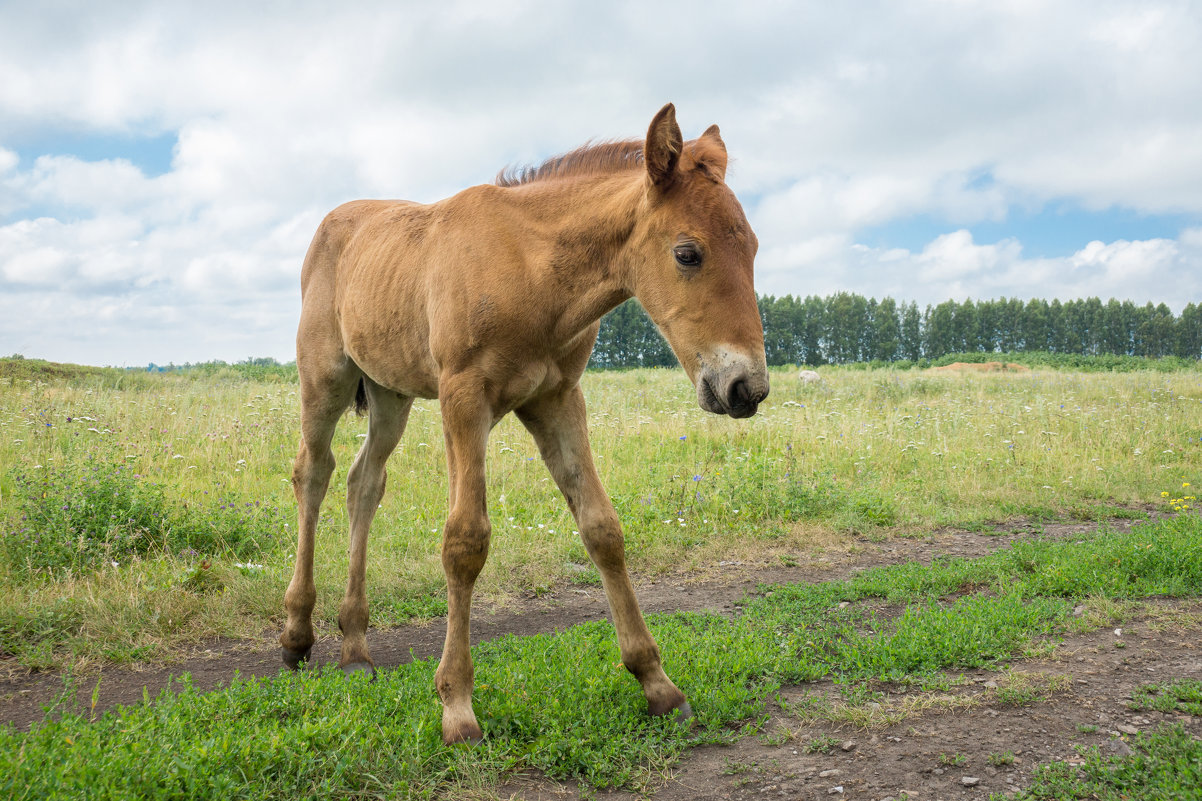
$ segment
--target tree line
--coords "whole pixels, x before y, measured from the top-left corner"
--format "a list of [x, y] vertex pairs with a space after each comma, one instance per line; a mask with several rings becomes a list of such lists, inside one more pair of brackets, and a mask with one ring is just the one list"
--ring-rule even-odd
[[[1178, 317], [1164, 303], [1139, 306], [1130, 301], [1087, 299], [1060, 301], [1006, 299], [949, 301], [920, 309], [915, 302], [899, 303], [890, 298], [878, 300], [844, 292], [825, 297], [761, 296], [758, 301], [764, 328], [766, 357], [770, 365], [803, 364], [813, 365], [934, 359], [953, 353], [995, 353], [1040, 352], [1089, 356], [1112, 355], [1121, 356], [1202, 358], [1202, 304], [1189, 303]], [[631, 298], [604, 317], [589, 367], [620, 368], [677, 365], [675, 357], [638, 302]]]

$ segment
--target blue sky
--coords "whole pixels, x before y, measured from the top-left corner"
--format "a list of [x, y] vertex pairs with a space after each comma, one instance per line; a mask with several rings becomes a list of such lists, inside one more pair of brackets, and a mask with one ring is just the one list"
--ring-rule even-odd
[[298, 267], [323, 213], [353, 197], [400, 197], [429, 202], [492, 177], [505, 165], [536, 161], [593, 139], [638, 137], [661, 104], [673, 101], [687, 137], [718, 123], [734, 160], [728, 176], [761, 240], [756, 287], [763, 293], [805, 295], [847, 291], [928, 305], [954, 299], [1099, 297], [1182, 306], [1202, 300], [1202, 85], [1202, 9], [1191, 3], [1107, 0], [994, 2], [718, 3], [358, 2], [273, 5], [215, 2], [198, 8], [152, 2], [23, 4], [0, 0], [0, 352], [82, 363], [128, 365], [269, 356], [290, 360], [299, 302]]
[[22, 136], [14, 136], [7, 144], [23, 163], [31, 163], [41, 156], [68, 156], [89, 162], [120, 160], [128, 161], [150, 178], [170, 172], [173, 153], [177, 140], [176, 132], [153, 133], [100, 131], [81, 129], [56, 129], [48, 127]]
[[960, 226], [945, 218], [929, 216], [900, 217], [883, 224], [862, 229], [857, 234], [857, 241], [878, 248], [896, 247], [918, 250], [951, 227], [968, 229], [976, 242], [993, 242], [1013, 237], [1022, 243], [1024, 256], [1061, 259], [1081, 250], [1082, 244], [1092, 241], [1175, 239], [1182, 230], [1199, 224], [1197, 214], [1145, 214], [1131, 209], [1116, 207], [1100, 210], [1085, 209], [1072, 202], [1051, 203], [1035, 209], [1009, 208], [1004, 219], [980, 221]]

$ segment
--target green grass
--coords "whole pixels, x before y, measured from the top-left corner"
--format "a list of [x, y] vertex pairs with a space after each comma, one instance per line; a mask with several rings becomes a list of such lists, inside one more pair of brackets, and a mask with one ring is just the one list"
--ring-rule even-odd
[[1032, 801], [1036, 799], [1118, 801], [1137, 798], [1149, 801], [1191, 801], [1202, 797], [1202, 741], [1193, 738], [1181, 725], [1162, 727], [1158, 732], [1137, 734], [1128, 741], [1132, 754], [1125, 756], [1104, 756], [1097, 746], [1084, 751], [1085, 764], [1077, 766], [1059, 762], [1038, 766], [1034, 784], [1028, 790], [1012, 795], [991, 794], [993, 801]]
[[[631, 567], [644, 575], [708, 569], [722, 560], [796, 564], [817, 547], [843, 547], [858, 535], [880, 540], [953, 526], [986, 531], [1011, 518], [1100, 520], [1141, 514], [1198, 477], [1202, 454], [1202, 409], [1194, 370], [1090, 374], [1045, 370], [1009, 375], [944, 375], [917, 370], [828, 368], [821, 386], [798, 385], [790, 369], [773, 371], [773, 392], [756, 417], [738, 422], [700, 412], [688, 381], [678, 369], [587, 374], [584, 379], [596, 462], [623, 521]], [[294, 508], [289, 480], [299, 424], [296, 393], [288, 367], [210, 366], [162, 375], [26, 361], [0, 361], [0, 638], [34, 627], [45, 636], [16, 655], [31, 668], [149, 653], [160, 660], [209, 635], [248, 636], [279, 625], [281, 598], [291, 570]], [[401, 445], [389, 462], [389, 487], [369, 540], [368, 589], [373, 625], [386, 625], [439, 614], [446, 604], [438, 542], [446, 510], [445, 456], [436, 402], [417, 401]], [[489, 441], [489, 507], [494, 529], [490, 560], [477, 586], [481, 596], [503, 596], [567, 582], [596, 583], [571, 517], [520, 424], [507, 417]], [[316, 559], [318, 633], [333, 632], [346, 574], [345, 473], [365, 433], [366, 420], [347, 416], [334, 439], [338, 463], [319, 529]], [[221, 592], [195, 593], [175, 579], [206, 558], [221, 579]], [[72, 625], [30, 623], [61, 603], [70, 604]], [[263, 564], [258, 577], [236, 576], [235, 563]], [[120, 501], [104, 514], [88, 497]], [[250, 521], [233, 511], [256, 510]]]
[[1147, 684], [1140, 687], [1134, 694], [1129, 706], [1135, 710], [1152, 710], [1169, 713], [1174, 712], [1202, 716], [1202, 681], [1183, 679], [1166, 684]]
[[[1032, 639], [1065, 631], [1070, 611], [1080, 599], [1119, 589], [1129, 597], [1149, 595], [1197, 596], [1202, 589], [1202, 517], [1184, 516], [1075, 541], [1045, 541], [975, 560], [942, 560], [927, 568], [910, 565], [875, 570], [839, 583], [764, 587], [737, 619], [691, 612], [651, 617], [669, 673], [688, 694], [698, 719], [690, 732], [668, 721], [647, 719], [638, 685], [620, 666], [611, 626], [592, 622], [555, 635], [505, 637], [476, 647], [476, 708], [487, 738], [478, 748], [444, 748], [438, 737], [439, 706], [433, 687], [433, 659], [382, 672], [375, 683], [346, 679], [337, 671], [235, 681], [230, 688], [201, 695], [186, 683], [156, 700], [108, 712], [94, 722], [74, 713], [52, 714], [29, 733], [0, 729], [0, 796], [16, 798], [176, 798], [344, 797], [427, 798], [466, 793], [514, 770], [534, 769], [591, 787], [617, 786], [638, 789], [652, 784], [692, 744], [727, 741], [757, 727], [781, 684], [832, 676], [851, 699], [872, 694], [868, 682], [881, 679], [917, 683], [944, 670], [1007, 664]], [[1149, 741], [1146, 770], [1183, 786], [1197, 766], [1193, 741], [1170, 733], [1171, 742]], [[951, 598], [948, 588], [970, 592]], [[1053, 567], [1065, 574], [1048, 581]]]

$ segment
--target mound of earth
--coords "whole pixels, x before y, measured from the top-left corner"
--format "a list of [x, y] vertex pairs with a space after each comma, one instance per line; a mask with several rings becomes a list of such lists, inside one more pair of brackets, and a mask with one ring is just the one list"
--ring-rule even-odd
[[929, 368], [935, 371], [966, 371], [989, 372], [1025, 372], [1030, 371], [1029, 367], [1016, 363], [1006, 363], [995, 361], [976, 363], [956, 362], [944, 366]]

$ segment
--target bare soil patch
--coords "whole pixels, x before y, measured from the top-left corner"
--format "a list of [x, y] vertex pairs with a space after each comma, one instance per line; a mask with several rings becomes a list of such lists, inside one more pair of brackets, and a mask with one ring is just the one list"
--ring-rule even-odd
[[1018, 363], [990, 361], [978, 363], [957, 362], [942, 366], [929, 369], [936, 371], [993, 372], [1029, 372], [1031, 368]]
[[[786, 706], [770, 705], [771, 717], [758, 735], [744, 737], [732, 746], [694, 748], [653, 793], [666, 801], [705, 799], [830, 798], [883, 799], [906, 792], [918, 799], [986, 798], [990, 792], [1010, 792], [1029, 784], [1034, 765], [1051, 759], [1075, 759], [1075, 745], [1099, 745], [1122, 752], [1122, 737], [1180, 719], [1195, 736], [1202, 736], [1202, 718], [1129, 710], [1126, 703], [1140, 684], [1184, 678], [1202, 679], [1202, 655], [1195, 630], [1202, 624], [1202, 601], [1149, 601], [1135, 617], [1118, 625], [1068, 637], [1044, 659], [1022, 661], [1013, 669], [1051, 687], [1045, 699], [1020, 706], [1004, 704], [993, 685], [1007, 681], [1006, 675], [981, 671], [956, 672], [950, 690], [926, 692], [914, 687], [881, 686], [880, 709], [914, 708], [901, 722], [869, 728], [851, 723], [801, 719], [788, 708], [814, 693], [838, 699], [837, 688], [825, 681], [783, 690]], [[1078, 537], [1098, 527], [1095, 523], [1030, 525], [1018, 521], [999, 534], [947, 530], [926, 537], [857, 542], [851, 554], [829, 551], [793, 567], [723, 563], [702, 574], [636, 582], [640, 600], [646, 612], [688, 610], [728, 612], [760, 583], [840, 580], [861, 569], [916, 561], [926, 563], [939, 556], [979, 557], [1029, 537]], [[188, 672], [196, 687], [207, 690], [227, 684], [235, 675], [275, 675], [281, 670], [274, 632], [250, 641], [216, 640], [168, 667], [115, 668], [81, 679], [75, 709], [86, 712], [97, 677], [101, 682], [96, 712], [158, 694], [174, 677]], [[608, 616], [601, 588], [563, 585], [551, 593], [507, 603], [503, 608], [473, 610], [473, 640], [548, 632]], [[0, 720], [25, 728], [44, 717], [46, 707], [62, 693], [63, 677], [54, 673], [16, 676], [0, 681]], [[371, 630], [368, 638], [378, 667], [384, 669], [440, 653], [446, 622], [437, 620], [425, 625]], [[573, 799], [591, 797], [590, 793], [537, 776], [516, 776], [497, 791], [502, 799]], [[322, 638], [314, 648], [314, 666], [338, 659], [338, 640]], [[621, 791], [596, 795], [617, 801], [638, 797]], [[1113, 521], [1110, 527], [1128, 527], [1130, 521]]]

